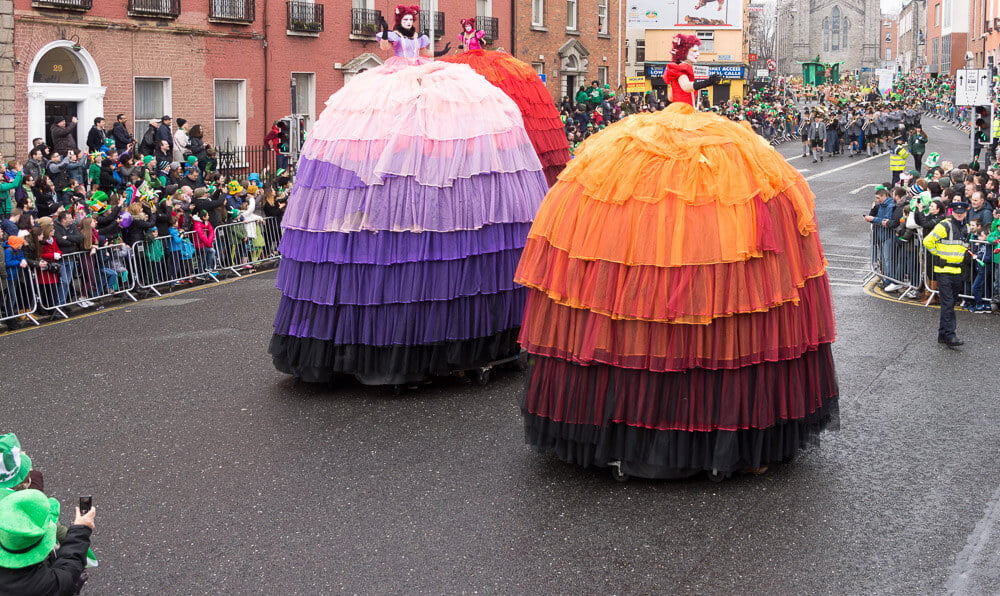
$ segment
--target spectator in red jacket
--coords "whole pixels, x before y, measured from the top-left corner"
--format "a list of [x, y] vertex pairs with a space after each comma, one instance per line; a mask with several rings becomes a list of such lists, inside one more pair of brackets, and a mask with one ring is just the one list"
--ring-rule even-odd
[[202, 210], [198, 217], [194, 218], [194, 245], [198, 253], [198, 259], [200, 267], [204, 270], [209, 271], [213, 277], [217, 276], [217, 272], [213, 271], [217, 268], [216, 257], [216, 251], [214, 247], [215, 235], [215, 229], [211, 222], [207, 211]]
[[62, 254], [54, 235], [55, 230], [52, 218], [48, 217], [41, 217], [37, 223], [37, 235], [33, 233], [33, 239], [37, 244], [38, 268], [39, 268], [37, 277], [43, 306], [50, 309], [58, 305], [58, 290], [60, 279], [59, 271]]

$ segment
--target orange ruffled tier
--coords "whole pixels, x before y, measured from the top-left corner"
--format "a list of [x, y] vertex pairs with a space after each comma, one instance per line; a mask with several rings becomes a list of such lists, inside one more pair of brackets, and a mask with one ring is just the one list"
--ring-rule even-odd
[[531, 289], [520, 340], [528, 351], [585, 365], [594, 363], [664, 372], [697, 368], [726, 369], [795, 358], [834, 340], [835, 332], [826, 266], [814, 216], [814, 198], [802, 176], [751, 130], [710, 113], [698, 113], [685, 104], [674, 104], [662, 112], [628, 118], [589, 139], [547, 195], [534, 222], [514, 280]]
[[521, 111], [525, 128], [542, 164], [550, 185], [555, 183], [556, 178], [570, 158], [565, 130], [551, 96], [537, 74], [531, 66], [502, 51], [472, 50], [455, 55], [444, 57], [441, 61], [468, 65], [513, 99]]

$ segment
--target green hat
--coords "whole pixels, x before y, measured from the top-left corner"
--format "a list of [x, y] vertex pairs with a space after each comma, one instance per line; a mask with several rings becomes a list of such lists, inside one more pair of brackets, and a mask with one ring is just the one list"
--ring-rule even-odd
[[0, 437], [0, 488], [12, 488], [22, 483], [30, 471], [32, 464], [27, 455], [21, 452], [21, 447], [18, 439], [15, 434], [10, 433]]
[[197, 161], [197, 157], [194, 155], [189, 155], [186, 160], [189, 165], [194, 165]]
[[932, 168], [938, 166], [940, 162], [940, 154], [935, 152], [931, 152], [925, 161], [925, 165]]
[[153, 161], [153, 156], [151, 155], [147, 155], [143, 157], [143, 164], [146, 165]]
[[40, 490], [28, 489], [15, 492], [0, 500], [0, 567], [11, 569], [19, 569], [31, 566], [43, 561], [56, 545], [57, 524], [60, 508], [58, 501], [48, 498]]

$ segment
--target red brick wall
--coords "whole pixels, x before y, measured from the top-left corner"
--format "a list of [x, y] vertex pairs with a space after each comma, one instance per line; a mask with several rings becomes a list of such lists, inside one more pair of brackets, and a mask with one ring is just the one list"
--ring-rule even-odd
[[538, 56], [542, 55], [547, 79], [546, 86], [554, 98], [558, 99], [561, 95], [560, 59], [558, 51], [568, 40], [575, 39], [585, 46], [589, 52], [588, 70], [581, 80], [585, 79], [586, 84], [597, 78], [597, 66], [608, 66], [608, 81], [612, 88], [616, 87], [619, 74], [618, 39], [619, 0], [609, 0], [608, 13], [609, 23], [607, 36], [598, 36], [597, 31], [597, 9], [595, 0], [578, 0], [578, 35], [568, 34], [565, 28], [567, 19], [567, 3], [563, 0], [545, 0], [544, 26], [547, 31], [539, 31], [532, 28], [532, 0], [514, 0], [516, 16], [515, 31], [515, 56], [528, 63], [539, 62]]
[[[101, 84], [107, 88], [103, 113], [110, 121], [119, 111], [131, 117], [133, 110], [133, 78], [139, 76], [171, 77], [172, 115], [204, 126], [207, 142], [213, 142], [214, 91], [213, 78], [246, 79], [247, 126], [247, 143], [260, 144], [272, 121], [290, 113], [290, 78], [292, 72], [315, 72], [317, 117], [328, 97], [344, 85], [344, 72], [333, 67], [337, 63], [344, 64], [367, 51], [386, 59], [392, 52], [380, 50], [374, 41], [350, 40], [351, 17], [350, 4], [319, 1], [324, 7], [324, 30], [315, 37], [288, 36], [285, 1], [257, 0], [255, 21], [249, 25], [208, 23], [210, 0], [183, 0], [183, 12], [177, 20], [134, 19], [127, 16], [127, 0], [95, 0], [93, 9], [83, 13], [32, 9], [31, 0], [15, 0], [15, 55], [21, 62], [15, 81], [17, 147], [27, 147], [27, 100], [25, 93], [31, 63], [40, 48], [53, 41], [78, 36], [80, 45], [92, 55], [101, 73]], [[476, 15], [476, 0], [438, 0], [438, 10], [445, 13], [445, 30], [438, 47], [452, 40], [452, 52], [457, 51], [458, 20]], [[492, 0], [492, 16], [499, 18], [500, 34], [495, 46], [510, 48], [510, 0]], [[392, 12], [397, 3], [380, 0], [374, 5], [392, 22]], [[137, 137], [145, 128], [145, 123], [129, 123]]]

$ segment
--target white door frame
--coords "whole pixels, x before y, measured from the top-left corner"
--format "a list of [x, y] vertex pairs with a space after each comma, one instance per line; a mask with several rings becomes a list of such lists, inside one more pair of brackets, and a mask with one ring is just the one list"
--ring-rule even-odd
[[[57, 40], [46, 45], [37, 52], [29, 69], [26, 95], [28, 100], [28, 133], [25, 145], [30, 149], [31, 139], [46, 136], [45, 101], [66, 101], [79, 103], [77, 131], [77, 147], [86, 148], [86, 138], [95, 117], [104, 116], [104, 99], [106, 87], [101, 86], [100, 72], [93, 58], [86, 49], [73, 50], [74, 42], [67, 40]], [[58, 47], [64, 47], [72, 51], [79, 60], [87, 77], [88, 84], [68, 84], [34, 83], [34, 74], [41, 59], [48, 51]]]

